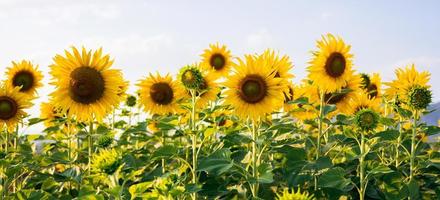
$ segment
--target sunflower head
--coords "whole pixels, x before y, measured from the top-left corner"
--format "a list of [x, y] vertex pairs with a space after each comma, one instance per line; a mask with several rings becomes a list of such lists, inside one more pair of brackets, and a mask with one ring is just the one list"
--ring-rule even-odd
[[102, 148], [106, 148], [110, 146], [113, 143], [114, 139], [111, 135], [105, 134], [106, 135], [101, 135], [98, 139], [97, 141], [98, 147]]
[[101, 149], [98, 154], [95, 154], [92, 163], [92, 167], [97, 170], [103, 173], [110, 175], [114, 173], [119, 167], [122, 163], [122, 156], [120, 152], [119, 152], [114, 149]]
[[6, 125], [9, 131], [13, 130], [18, 122], [27, 115], [23, 110], [32, 106], [30, 96], [20, 92], [20, 87], [16, 87], [12, 88], [6, 85], [0, 88], [0, 127]]
[[379, 120], [379, 115], [374, 111], [370, 109], [363, 109], [355, 113], [354, 121], [355, 125], [362, 130], [366, 131], [370, 131], [374, 129], [378, 126]]
[[430, 78], [430, 73], [425, 71], [420, 72], [416, 70], [415, 65], [413, 64], [404, 68], [400, 68], [395, 71], [396, 79], [390, 82], [384, 84], [388, 86], [385, 91], [385, 96], [390, 99], [394, 99], [394, 98], [398, 97], [400, 101], [404, 102], [408, 102], [408, 96], [409, 92], [414, 86], [429, 87], [428, 83]]
[[184, 67], [180, 70], [179, 77], [179, 79], [184, 87], [188, 89], [192, 89], [196, 90], [200, 89], [203, 85], [204, 80], [202, 74], [202, 73], [198, 65], [194, 65], [194, 66], [189, 65]]
[[54, 125], [53, 121], [64, 116], [63, 113], [60, 108], [56, 107], [53, 102], [48, 102], [44, 103], [41, 103], [40, 108], [40, 118], [44, 119], [46, 121], [44, 122], [46, 127], [50, 127]]
[[325, 92], [333, 92], [337, 90], [342, 87], [349, 76], [351, 76], [352, 70], [352, 54], [349, 53], [350, 50], [350, 46], [345, 44], [343, 40], [330, 34], [323, 36], [322, 40], [317, 42], [319, 51], [312, 52], [314, 56], [308, 68], [309, 74], [309, 78], [316, 84]]
[[95, 119], [100, 121], [116, 106], [124, 99], [124, 95], [120, 95], [124, 92], [124, 86], [128, 84], [122, 79], [122, 73], [118, 70], [110, 69], [113, 62], [108, 55], [102, 56], [102, 48], [94, 52], [88, 51], [83, 47], [81, 53], [74, 47], [72, 47], [72, 52], [65, 51], [65, 56], [57, 55], [54, 59], [54, 63], [51, 67], [51, 73], [53, 77], [53, 85], [57, 88], [51, 95], [63, 110], [69, 109], [69, 113], [80, 121], [89, 121]]
[[211, 72], [217, 77], [221, 76], [225, 76], [229, 73], [232, 63], [233, 65], [231, 53], [230, 52], [225, 45], [221, 45], [217, 44], [213, 44], [209, 45], [209, 48], [204, 50], [204, 53], [201, 55], [203, 60], [202, 59], [202, 64], [203, 68]]
[[143, 106], [145, 110], [151, 114], [166, 114], [180, 112], [180, 108], [178, 102], [178, 100], [182, 98], [182, 90], [176, 82], [172, 78], [170, 75], [162, 76], [158, 73], [155, 75], [150, 74], [148, 78], [141, 80], [138, 85], [140, 88], [140, 101]]
[[411, 88], [408, 93], [408, 105], [413, 108], [417, 110], [422, 110], [427, 108], [432, 101], [432, 94], [430, 90], [427, 87], [415, 86]]
[[330, 104], [335, 104], [338, 110], [343, 113], [349, 114], [350, 112], [350, 106], [349, 102], [360, 92], [361, 76], [356, 74], [354, 74], [349, 77], [348, 78], [345, 85], [338, 90], [334, 92], [330, 93], [325, 93], [324, 98], [325, 103]]
[[126, 98], [126, 100], [125, 104], [129, 107], [134, 107], [136, 104], [136, 96], [130, 95]]
[[249, 117], [256, 120], [259, 117], [263, 117], [267, 114], [270, 113], [279, 108], [283, 105], [284, 98], [283, 91], [287, 87], [281, 78], [276, 78], [271, 67], [262, 56], [254, 57], [256, 56], [246, 56], [246, 60], [238, 60], [239, 63], [236, 68], [236, 73], [232, 76], [228, 77], [226, 84], [228, 90], [225, 92], [226, 96], [225, 102], [233, 106], [236, 112], [240, 117], [245, 118]]
[[290, 190], [288, 188], [284, 188], [282, 192], [276, 194], [277, 196], [277, 200], [312, 200], [316, 199], [313, 194], [309, 194], [307, 191], [301, 192], [299, 188], [298, 187], [298, 191], [294, 192], [296, 191], [294, 189]]
[[12, 67], [9, 67], [6, 75], [8, 78], [6, 82], [7, 85], [12, 88], [15, 87], [20, 87], [20, 92], [33, 96], [38, 88], [42, 86], [41, 82], [43, 77], [42, 73], [38, 69], [37, 65], [34, 66], [30, 61], [23, 60], [23, 61], [17, 63], [12, 61]]

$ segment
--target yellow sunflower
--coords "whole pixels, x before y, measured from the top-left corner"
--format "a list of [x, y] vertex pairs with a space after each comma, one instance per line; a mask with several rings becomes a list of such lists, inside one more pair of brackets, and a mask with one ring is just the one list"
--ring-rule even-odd
[[[218, 84], [216, 82], [216, 76], [211, 73], [205, 71], [203, 72], [202, 73], [202, 84], [201, 82], [200, 87], [196, 92], [197, 99], [196, 103], [196, 107], [198, 108], [202, 108], [206, 106], [209, 102], [214, 101], [216, 100], [218, 96], [217, 96], [220, 92], [220, 88]], [[191, 98], [191, 94], [189, 90], [187, 90], [187, 92], [185, 96], [185, 98], [189, 99]]]
[[[292, 62], [291, 62], [289, 57], [286, 54], [281, 57], [274, 51], [270, 49], [267, 49], [262, 55], [263, 59], [272, 67], [273, 71], [275, 74], [275, 78], [282, 78], [286, 85], [290, 84], [289, 83], [290, 79], [294, 78], [294, 76], [290, 71], [292, 70], [293, 66]], [[287, 86], [285, 89], [285, 93], [289, 93], [289, 89]]]
[[334, 36], [330, 34], [326, 34], [328, 35], [322, 37], [322, 40], [317, 42], [318, 51], [313, 52], [313, 59], [309, 62], [310, 66], [308, 67], [309, 75], [309, 79], [313, 81], [319, 88], [325, 92], [335, 92], [346, 84], [346, 80], [351, 76], [352, 72], [352, 59], [353, 55], [349, 52], [351, 47], [350, 45], [346, 45], [342, 39]]
[[390, 82], [384, 84], [388, 86], [385, 91], [385, 96], [390, 99], [392, 99], [397, 96], [399, 100], [406, 101], [408, 93], [414, 86], [428, 87], [427, 88], [431, 87], [428, 84], [430, 77], [430, 73], [426, 71], [420, 72], [417, 71], [414, 64], [409, 65], [404, 68], [400, 68], [395, 71], [396, 79]]
[[140, 87], [140, 101], [143, 106], [145, 110], [151, 114], [165, 114], [181, 112], [181, 109], [178, 103], [179, 100], [183, 97], [182, 92], [184, 89], [180, 87], [178, 83], [174, 81], [170, 75], [162, 76], [158, 73], [155, 76], [150, 73], [149, 77], [141, 81], [136, 85]]
[[370, 99], [368, 94], [364, 92], [357, 92], [355, 96], [349, 101], [349, 108], [348, 112], [345, 113], [348, 114], [354, 114], [359, 111], [363, 109], [370, 109], [378, 113], [382, 112], [381, 111], [380, 106], [380, 102], [375, 100], [374, 98], [372, 99]]
[[203, 59], [202, 62], [202, 66], [207, 70], [212, 72], [217, 78], [223, 76], [223, 77], [227, 76], [230, 72], [231, 67], [233, 64], [231, 53], [224, 44], [220, 46], [217, 42], [217, 44], [213, 44], [209, 45], [210, 49], [205, 49], [203, 54], [201, 55]]
[[61, 108], [56, 107], [52, 102], [48, 102], [44, 103], [41, 103], [40, 108], [40, 118], [45, 120], [44, 123], [46, 127], [50, 127], [54, 126], [54, 125], [53, 121], [58, 118], [63, 117], [63, 115], [60, 109]]
[[350, 100], [356, 97], [357, 93], [362, 92], [360, 87], [362, 80], [361, 76], [356, 74], [351, 76], [347, 79], [347, 80], [345, 85], [335, 92], [331, 93], [325, 93], [324, 98], [326, 104], [335, 104], [337, 109], [341, 112], [343, 113], [350, 114], [350, 106], [349, 104]]
[[234, 108], [235, 112], [240, 118], [245, 119], [250, 118], [257, 121], [260, 117], [264, 118], [264, 116], [278, 109], [283, 105], [284, 99], [283, 90], [286, 86], [281, 78], [276, 78], [270, 65], [262, 56], [258, 56], [258, 57], [247, 55], [244, 60], [240, 59], [235, 67], [235, 71], [233, 75], [229, 76], [225, 84], [227, 88], [225, 95], [225, 103], [230, 105]]
[[80, 53], [77, 48], [72, 47], [72, 52], [65, 50], [65, 56], [57, 55], [54, 58], [54, 64], [51, 65], [52, 84], [57, 88], [51, 95], [56, 103], [64, 112], [68, 110], [70, 115], [80, 121], [90, 121], [94, 119], [100, 121], [120, 103], [125, 98], [121, 94], [125, 84], [121, 71], [109, 68], [114, 64], [109, 55], [102, 55], [102, 48], [96, 51], [87, 51], [84, 47]]
[[[315, 107], [317, 105], [310, 102], [308, 102], [312, 104], [301, 105], [303, 104], [292, 104], [290, 105], [290, 109], [288, 110], [292, 115], [294, 117], [297, 119], [302, 120], [314, 119], [317, 117], [317, 113]], [[306, 82], [304, 82], [298, 87], [294, 87], [293, 92], [293, 100], [298, 99], [302, 97], [306, 97], [310, 99], [310, 95], [316, 95], [316, 99], [318, 95], [316, 87]], [[311, 94], [315, 90], [316, 90], [315, 94]]]
[[42, 73], [38, 69], [38, 65], [34, 65], [29, 61], [24, 60], [17, 63], [12, 61], [12, 67], [9, 67], [6, 73], [7, 79], [5, 84], [12, 88], [15, 87], [21, 87], [19, 92], [25, 93], [26, 95], [35, 96], [37, 88], [41, 87], [42, 85], [41, 81], [43, 77]]
[[12, 131], [16, 128], [14, 127], [28, 114], [23, 110], [31, 107], [32, 105], [30, 96], [29, 96], [24, 93], [19, 92], [21, 87], [11, 87], [7, 85], [3, 85], [5, 86], [0, 87], [0, 127], [4, 127], [6, 125], [8, 131]]

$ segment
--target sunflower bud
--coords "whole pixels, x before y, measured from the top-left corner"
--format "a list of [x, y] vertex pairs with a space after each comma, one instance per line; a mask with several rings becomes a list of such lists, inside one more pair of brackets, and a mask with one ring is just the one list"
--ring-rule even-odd
[[379, 120], [379, 116], [377, 113], [370, 109], [362, 109], [355, 114], [354, 122], [356, 126], [365, 131], [369, 131], [375, 129], [378, 125]]
[[126, 100], [126, 105], [129, 107], [134, 107], [136, 104], [136, 100], [137, 100], [135, 96], [131, 95], [129, 95]]
[[180, 71], [179, 78], [183, 85], [188, 89], [200, 89], [203, 84], [204, 80], [201, 72], [197, 67], [191, 66], [184, 66]]
[[408, 102], [409, 106], [417, 110], [426, 109], [432, 101], [432, 94], [430, 90], [426, 87], [416, 86], [412, 88], [411, 88], [408, 94]]
[[103, 135], [99, 137], [97, 142], [99, 147], [104, 148], [106, 148], [110, 146], [113, 142], [113, 137], [109, 135]]

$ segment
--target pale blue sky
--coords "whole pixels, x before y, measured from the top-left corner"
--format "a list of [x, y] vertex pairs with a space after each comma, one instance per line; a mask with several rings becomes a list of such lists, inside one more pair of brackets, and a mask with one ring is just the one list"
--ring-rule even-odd
[[[440, 45], [440, 1], [273, 1], [244, 1], [239, 0], [217, 1], [112, 1], [87, 1], [83, 0], [71, 1], [58, 0], [48, 1], [0, 0], [0, 73], [3, 73], [12, 60], [29, 59], [39, 65], [46, 75], [53, 56], [72, 45], [94, 48], [103, 47], [105, 52], [110, 53], [115, 60], [114, 67], [122, 69], [126, 78], [132, 83], [148, 74], [155, 71], [176, 73], [181, 66], [198, 61], [203, 50], [211, 43], [218, 42], [228, 45], [234, 55], [240, 56], [246, 53], [262, 52], [266, 48], [273, 48], [291, 57], [295, 66], [293, 72], [296, 76], [295, 83], [305, 76], [305, 69], [310, 58], [310, 51], [315, 49], [315, 42], [322, 34], [331, 33], [341, 36], [352, 46], [356, 68], [359, 72], [380, 72], [384, 80], [388, 81], [392, 79], [396, 68], [414, 62], [420, 70], [427, 70], [431, 72], [434, 95], [436, 101], [440, 100]], [[40, 91], [43, 100], [51, 88], [47, 87]], [[38, 109], [32, 109], [32, 114], [38, 114]], [[47, 75], [45, 81], [50, 80]]]

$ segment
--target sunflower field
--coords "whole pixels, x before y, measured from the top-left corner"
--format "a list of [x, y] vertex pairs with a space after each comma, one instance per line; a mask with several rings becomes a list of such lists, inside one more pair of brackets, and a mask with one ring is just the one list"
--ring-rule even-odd
[[[420, 119], [431, 111], [432, 95], [429, 83], [430, 72], [418, 71], [414, 63], [395, 70], [395, 78], [390, 82], [382, 82], [380, 74], [367, 74], [358, 72], [353, 63], [354, 56], [350, 51], [351, 46], [337, 36], [325, 34], [316, 44], [307, 67], [308, 77], [294, 83], [293, 64], [289, 57], [271, 49], [262, 52], [236, 57], [226, 46], [215, 43], [202, 52], [200, 61], [185, 66], [175, 75], [144, 71], [145, 79], [131, 82], [137, 92], [133, 94], [126, 92], [130, 86], [120, 70], [113, 67], [113, 57], [99, 49], [93, 50], [73, 47], [53, 57], [49, 75], [53, 89], [47, 102], [37, 105], [33, 104], [41, 88], [43, 76], [37, 65], [26, 60], [12, 63], [7, 69], [0, 88], [0, 199], [149, 199], [160, 200], [183, 199], [269, 199], [292, 200], [333, 199], [440, 199], [440, 158], [439, 127], [426, 124]], [[39, 134], [29, 134], [28, 128], [40, 123], [47, 127]], [[30, 117], [28, 109], [38, 105], [41, 111], [39, 118]]]

